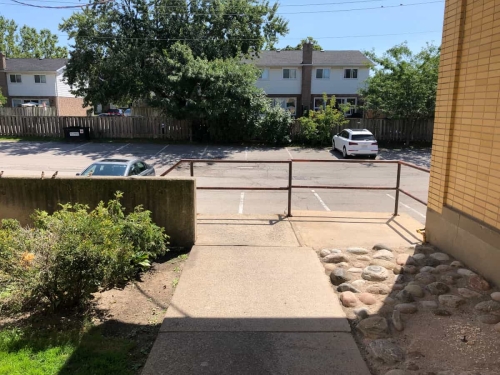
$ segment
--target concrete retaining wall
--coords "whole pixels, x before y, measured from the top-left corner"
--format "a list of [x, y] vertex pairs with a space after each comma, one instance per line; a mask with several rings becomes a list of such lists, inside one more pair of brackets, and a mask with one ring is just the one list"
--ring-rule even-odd
[[166, 232], [170, 237], [170, 243], [174, 246], [190, 247], [195, 243], [196, 233], [196, 187], [194, 178], [181, 178], [183, 179], [152, 177], [131, 178], [111, 177], [94, 177], [90, 178], [76, 177], [64, 177], [52, 179], [47, 179], [24, 177], [2, 177], [0, 181], [0, 219], [9, 218], [18, 219], [23, 225], [30, 224], [30, 216], [36, 208], [52, 212], [58, 208], [59, 203], [78, 203], [87, 204], [93, 209], [101, 200], [106, 201], [113, 198], [114, 194], [118, 190], [124, 192], [123, 203], [129, 213], [137, 204], [152, 212], [152, 218], [157, 225], [164, 227]]

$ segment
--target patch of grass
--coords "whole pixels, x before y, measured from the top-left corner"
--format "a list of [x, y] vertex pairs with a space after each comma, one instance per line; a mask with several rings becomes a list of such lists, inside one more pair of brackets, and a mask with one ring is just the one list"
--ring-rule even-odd
[[134, 348], [134, 343], [127, 339], [103, 336], [98, 328], [84, 329], [68, 329], [58, 330], [52, 329], [8, 328], [0, 331], [0, 375], [87, 375], [134, 374], [134, 365], [130, 359], [130, 351]]
[[177, 286], [179, 282], [179, 278], [175, 278], [172, 282], [172, 287], [175, 288], [177, 287], [175, 286]]
[[187, 260], [188, 258], [188, 254], [182, 254], [178, 256], [178, 259], [182, 261]]

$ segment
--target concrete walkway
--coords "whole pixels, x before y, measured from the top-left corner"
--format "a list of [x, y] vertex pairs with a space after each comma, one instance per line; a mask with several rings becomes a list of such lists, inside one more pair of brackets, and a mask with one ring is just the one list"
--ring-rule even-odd
[[[153, 348], [143, 371], [143, 375], [174, 374], [218, 374], [223, 375], [252, 374], [317, 374], [370, 375], [369, 371], [355, 343], [343, 311], [314, 249], [327, 243], [329, 247], [372, 245], [377, 242], [387, 242], [395, 246], [404, 246], [419, 240], [413, 234], [419, 224], [404, 216], [392, 220], [390, 215], [358, 213], [332, 213], [328, 216], [308, 213], [289, 220], [279, 216], [267, 217], [199, 217], [197, 245], [191, 252]], [[346, 239], [348, 233], [358, 234]]]

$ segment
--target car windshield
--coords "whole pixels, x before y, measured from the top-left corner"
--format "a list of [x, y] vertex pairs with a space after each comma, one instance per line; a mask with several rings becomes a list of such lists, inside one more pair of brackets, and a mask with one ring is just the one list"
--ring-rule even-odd
[[351, 138], [353, 140], [357, 140], [359, 141], [366, 140], [368, 141], [375, 140], [375, 138], [373, 135], [369, 134], [353, 134]]
[[122, 164], [113, 164], [95, 163], [88, 167], [82, 174], [84, 176], [92, 175], [93, 176], [124, 176], [128, 165]]

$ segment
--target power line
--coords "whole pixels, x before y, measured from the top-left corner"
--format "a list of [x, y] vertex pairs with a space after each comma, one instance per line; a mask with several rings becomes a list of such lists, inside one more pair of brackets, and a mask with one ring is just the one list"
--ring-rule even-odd
[[26, 3], [16, 0], [10, 0], [13, 2], [20, 5], [30, 7], [46, 9], [75, 9], [87, 7], [95, 5], [102, 5], [114, 2], [116, 0], [105, 0], [99, 1], [92, 3], [81, 4], [77, 5], [77, 4], [69, 6], [54, 6], [38, 5]]

